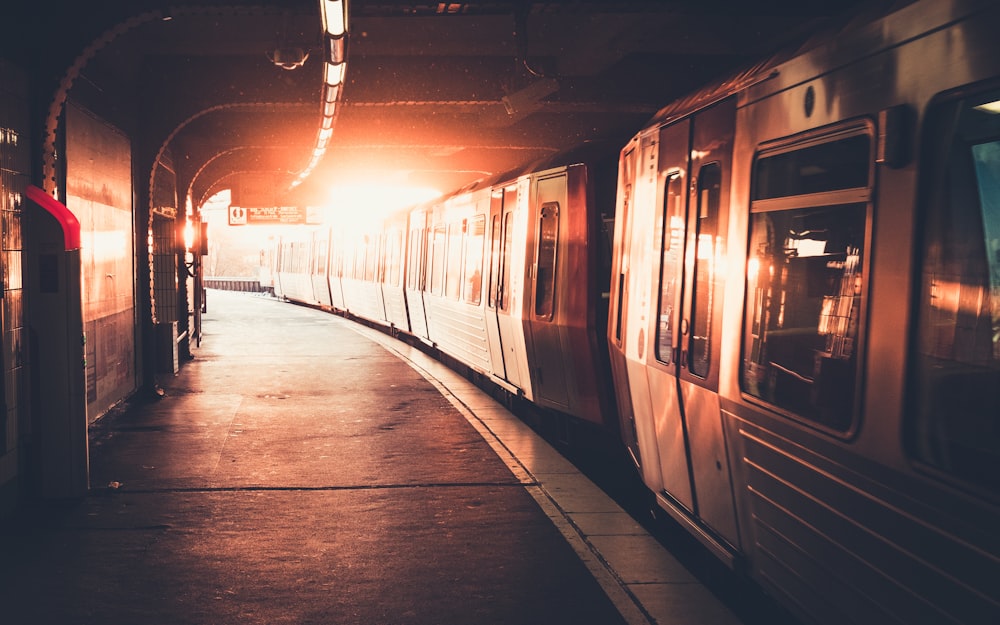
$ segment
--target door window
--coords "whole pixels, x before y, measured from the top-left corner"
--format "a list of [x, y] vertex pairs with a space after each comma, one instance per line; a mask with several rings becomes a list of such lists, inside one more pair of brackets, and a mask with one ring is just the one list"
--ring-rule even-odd
[[724, 253], [724, 243], [718, 227], [721, 192], [721, 166], [717, 163], [711, 163], [700, 167], [697, 184], [697, 220], [695, 226], [695, 250], [691, 318], [691, 336], [688, 348], [688, 367], [691, 373], [703, 378], [708, 376], [711, 354], [714, 300], [720, 262]]
[[1000, 245], [1000, 90], [961, 99], [940, 102], [928, 112], [923, 153], [927, 155], [921, 166], [921, 272], [917, 308], [917, 331], [911, 357], [911, 375], [908, 387], [907, 436], [910, 452], [923, 462], [960, 479], [1000, 492]]
[[557, 239], [558, 235], [559, 207], [557, 202], [550, 202], [542, 205], [539, 213], [537, 258], [536, 271], [535, 314], [538, 318], [551, 319], [553, 315], [554, 297], [556, 282]]
[[672, 364], [675, 360], [674, 351], [678, 344], [679, 337], [674, 326], [675, 310], [679, 294], [681, 274], [683, 266], [683, 250], [686, 218], [685, 209], [685, 189], [684, 180], [679, 171], [667, 176], [662, 228], [661, 257], [660, 294], [656, 346], [656, 358], [665, 364]]

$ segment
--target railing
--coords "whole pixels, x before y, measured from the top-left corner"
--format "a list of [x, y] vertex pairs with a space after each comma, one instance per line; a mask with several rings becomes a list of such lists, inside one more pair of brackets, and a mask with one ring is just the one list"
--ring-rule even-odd
[[203, 278], [203, 286], [207, 289], [248, 292], [256, 293], [271, 292], [271, 287], [265, 288], [260, 284], [259, 279], [253, 278], [208, 277]]

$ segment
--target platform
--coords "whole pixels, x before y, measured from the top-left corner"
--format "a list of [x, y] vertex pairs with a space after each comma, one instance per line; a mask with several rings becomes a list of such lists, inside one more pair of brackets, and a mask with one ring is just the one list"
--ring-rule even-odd
[[613, 501], [525, 425], [473, 385], [408, 345], [336, 316], [256, 295], [209, 291], [203, 343], [178, 374], [160, 380], [165, 394], [159, 401], [137, 402], [99, 421], [91, 435], [91, 494], [81, 502], [46, 509], [5, 528], [0, 538], [0, 621], [6, 624], [197, 625], [305, 624], [524, 625], [738, 625], [740, 621]]

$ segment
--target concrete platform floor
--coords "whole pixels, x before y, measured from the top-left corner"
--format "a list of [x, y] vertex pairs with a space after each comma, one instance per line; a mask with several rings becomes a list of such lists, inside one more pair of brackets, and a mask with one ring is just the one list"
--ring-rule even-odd
[[587, 624], [734, 625], [741, 622], [633, 519], [524, 424], [467, 381], [403, 343], [331, 315], [252, 295], [209, 291], [203, 344], [177, 376], [160, 376], [166, 395], [156, 402], [135, 401], [94, 424], [91, 439], [91, 494], [82, 501], [32, 510], [0, 531], [0, 624], [238, 625], [292, 623], [380, 625]]

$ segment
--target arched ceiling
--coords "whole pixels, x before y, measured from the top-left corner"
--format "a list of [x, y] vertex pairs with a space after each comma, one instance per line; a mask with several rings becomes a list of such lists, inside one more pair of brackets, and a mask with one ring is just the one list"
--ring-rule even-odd
[[[858, 0], [824, 3], [783, 0], [749, 2], [657, 0], [432, 2], [355, 0], [350, 2], [347, 71], [332, 139], [313, 173], [282, 202], [311, 203], [336, 181], [381, 180], [450, 189], [590, 139], [625, 139], [668, 101], [843, 16]], [[38, 97], [47, 103], [60, 91], [112, 94], [143, 155], [169, 148], [178, 176], [198, 203], [243, 175], [272, 180], [283, 192], [312, 157], [322, 113], [323, 51], [318, 0], [246, 3], [201, 1], [180, 4], [143, 0], [114, 0], [101, 3], [4, 3], [0, 17], [8, 36], [0, 38], [0, 52], [34, 72]], [[283, 69], [272, 62], [277, 50], [284, 61], [298, 49], [310, 53], [299, 69]]]

